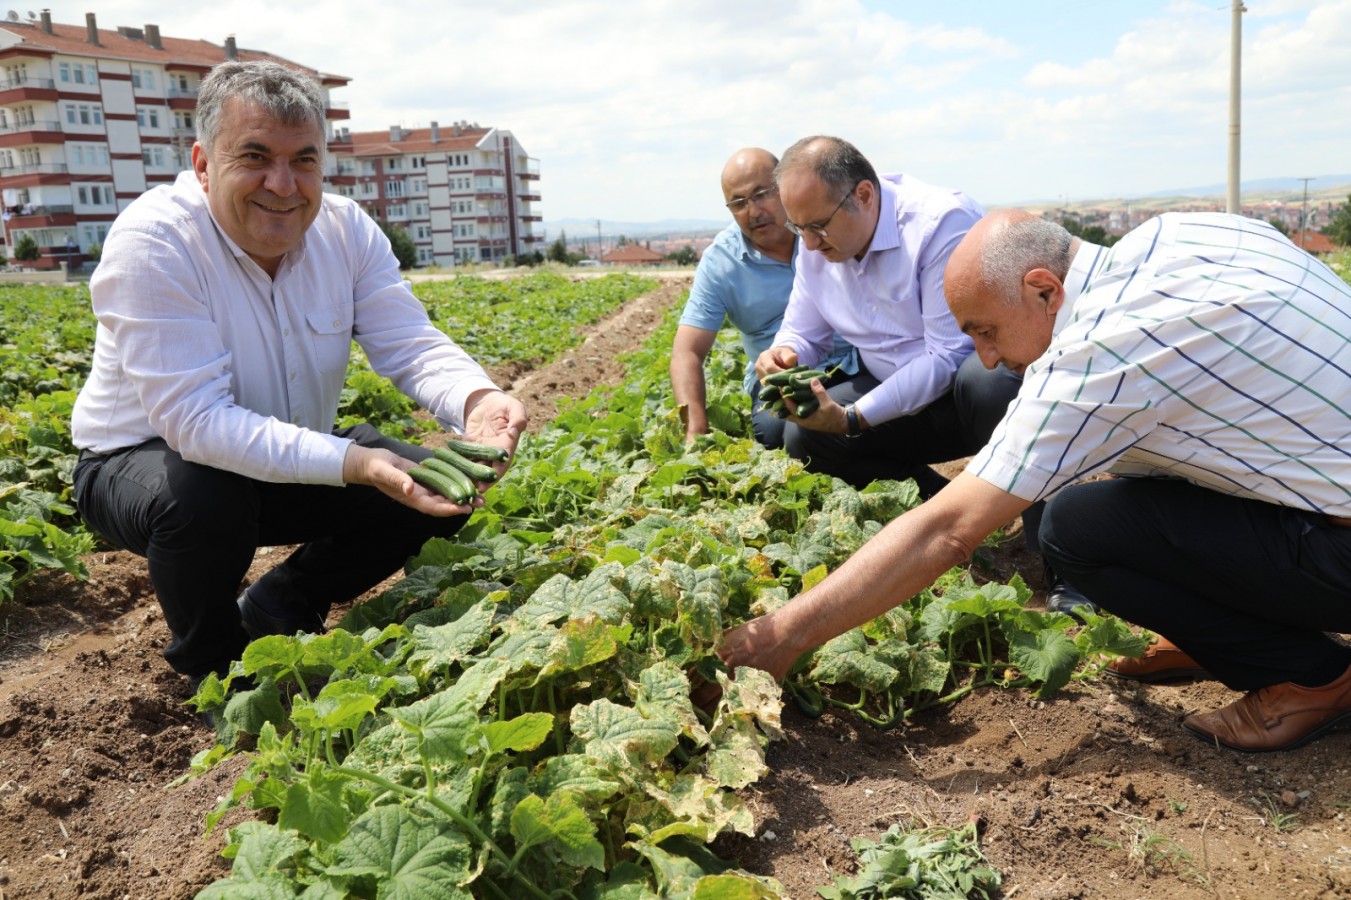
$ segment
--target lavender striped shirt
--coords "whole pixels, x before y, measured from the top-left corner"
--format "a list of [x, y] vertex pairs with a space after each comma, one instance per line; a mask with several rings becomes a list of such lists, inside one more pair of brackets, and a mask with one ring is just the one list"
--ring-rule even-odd
[[1066, 279], [1066, 300], [1058, 315], [1051, 347], [1027, 370], [1018, 399], [967, 471], [1026, 500], [1040, 499], [1073, 482], [1098, 473], [1174, 477], [1229, 494], [1342, 516], [1351, 515], [1351, 288], [1328, 267], [1297, 248], [1268, 224], [1225, 214], [1165, 214], [1135, 229], [1110, 250], [1082, 243]]

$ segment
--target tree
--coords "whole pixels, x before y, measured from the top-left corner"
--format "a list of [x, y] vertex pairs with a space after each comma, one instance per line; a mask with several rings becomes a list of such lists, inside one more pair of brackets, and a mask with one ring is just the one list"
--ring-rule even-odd
[[551, 244], [548, 250], [547, 257], [550, 261], [566, 264], [571, 264], [567, 248], [566, 235], [565, 231], [560, 231], [559, 237]]
[[1341, 246], [1351, 246], [1351, 195], [1348, 195], [1347, 202], [1340, 207], [1333, 213], [1329, 222], [1322, 231], [1332, 242]]
[[697, 262], [698, 258], [697, 253], [691, 244], [686, 244], [683, 248], [667, 255], [666, 258], [680, 265], [691, 265]]
[[1060, 224], [1072, 235], [1079, 237], [1083, 240], [1097, 245], [1109, 247], [1115, 244], [1120, 238], [1107, 232], [1101, 225], [1085, 225], [1076, 217], [1066, 217], [1061, 220]]
[[1282, 220], [1276, 217], [1270, 217], [1267, 222], [1271, 225], [1283, 235], [1289, 236], [1289, 230]]
[[389, 240], [394, 254], [401, 270], [414, 268], [417, 263], [417, 253], [415, 245], [405, 229], [381, 220], [377, 224]]
[[14, 255], [15, 259], [25, 261], [34, 261], [38, 259], [40, 252], [37, 243], [30, 233], [25, 232], [21, 235], [16, 243], [14, 250]]

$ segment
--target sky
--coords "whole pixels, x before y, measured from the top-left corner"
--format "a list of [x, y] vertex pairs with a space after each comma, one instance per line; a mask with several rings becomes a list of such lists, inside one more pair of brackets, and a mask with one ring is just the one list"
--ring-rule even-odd
[[[509, 129], [538, 164], [545, 222], [571, 218], [639, 222], [673, 219], [728, 220], [719, 185], [721, 166], [741, 146], [764, 146], [777, 153], [802, 136], [831, 133], [852, 141], [881, 172], [903, 171], [928, 182], [963, 190], [988, 206], [1138, 197], [1161, 190], [1225, 183], [1228, 161], [1231, 4], [1228, 0], [1024, 0], [995, 2], [911, 0], [492, 0], [383, 4], [360, 0], [222, 0], [206, 4], [105, 0], [71, 9], [50, 7], [57, 22], [80, 24], [92, 8], [101, 27], [159, 25], [163, 35], [220, 42], [233, 33], [241, 48], [261, 49], [352, 81], [331, 95], [350, 109], [353, 132], [466, 120]], [[1242, 21], [1241, 178], [1299, 178], [1351, 171], [1351, 0], [1249, 0]]]

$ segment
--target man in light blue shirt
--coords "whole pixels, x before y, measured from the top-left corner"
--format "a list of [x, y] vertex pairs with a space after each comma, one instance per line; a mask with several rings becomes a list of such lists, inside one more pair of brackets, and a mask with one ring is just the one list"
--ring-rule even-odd
[[[725, 320], [739, 330], [748, 359], [744, 384], [755, 407], [760, 386], [753, 369], [754, 360], [769, 347], [781, 323], [793, 282], [796, 253], [795, 238], [784, 226], [786, 215], [778, 199], [773, 173], [777, 159], [765, 149], [747, 148], [732, 155], [722, 172], [722, 186], [726, 205], [735, 218], [703, 253], [673, 344], [670, 370], [675, 402], [684, 408], [687, 437], [709, 432], [703, 364]], [[755, 439], [769, 449], [783, 446], [783, 422], [764, 410], [756, 410], [752, 422]], [[837, 339], [822, 369], [841, 364], [841, 374], [853, 374], [857, 370], [852, 348]]]

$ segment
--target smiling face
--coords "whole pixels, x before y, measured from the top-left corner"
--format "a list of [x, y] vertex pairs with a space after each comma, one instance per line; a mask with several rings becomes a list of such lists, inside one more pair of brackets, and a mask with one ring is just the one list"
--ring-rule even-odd
[[228, 236], [273, 277], [284, 255], [297, 247], [319, 211], [322, 197], [324, 134], [318, 123], [291, 125], [279, 121], [254, 104], [230, 99], [224, 106], [211, 151], [196, 143], [193, 148], [193, 165], [213, 216]]

